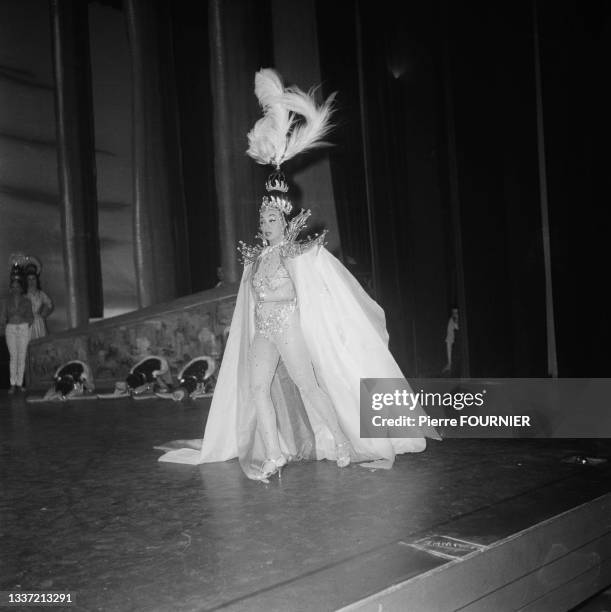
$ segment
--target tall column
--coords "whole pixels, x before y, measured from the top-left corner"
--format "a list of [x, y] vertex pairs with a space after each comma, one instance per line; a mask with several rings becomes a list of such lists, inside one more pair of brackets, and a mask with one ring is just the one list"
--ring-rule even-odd
[[180, 154], [174, 94], [171, 47], [168, 17], [163, 11], [163, 3], [150, 0], [126, 0], [124, 5], [132, 60], [133, 95], [134, 257], [139, 305], [143, 307], [175, 298], [184, 290], [184, 277], [188, 272], [183, 255], [186, 250], [186, 233], [184, 229], [184, 196], [181, 185], [179, 165]]
[[221, 256], [221, 262], [224, 278], [227, 282], [236, 282], [239, 278], [239, 269], [235, 251], [237, 240], [237, 220], [236, 201], [232, 177], [231, 156], [233, 145], [230, 129], [229, 92], [225, 38], [225, 34], [222, 17], [222, 0], [209, 0], [209, 24], [211, 59], [211, 74], [214, 115], [214, 131], [216, 184], [219, 209], [219, 225]]
[[95, 157], [87, 4], [74, 0], [50, 0], [58, 154], [58, 174], [61, 204], [61, 221], [67, 297], [68, 327], [74, 327], [87, 323], [90, 316], [102, 316], [103, 306], [97, 212]]

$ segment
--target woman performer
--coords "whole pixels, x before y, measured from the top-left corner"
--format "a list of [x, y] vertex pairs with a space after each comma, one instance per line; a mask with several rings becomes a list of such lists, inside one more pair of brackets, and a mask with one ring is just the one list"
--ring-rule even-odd
[[[269, 195], [263, 196], [259, 221], [261, 246], [240, 245], [244, 268], [228, 339], [202, 443], [168, 452], [159, 460], [186, 463], [223, 461], [238, 457], [247, 477], [266, 482], [292, 459], [331, 459], [344, 468], [354, 461], [375, 460], [366, 466], [390, 468], [396, 453], [423, 451], [426, 445], [424, 436], [439, 437], [433, 428], [420, 429], [421, 438], [360, 438], [360, 378], [404, 378], [389, 350], [384, 313], [341, 263], [324, 248], [324, 234], [302, 243], [297, 239], [311, 213], [303, 210], [289, 221], [292, 206], [286, 195], [288, 187], [279, 165], [306, 149], [316, 147], [330, 128], [331, 98], [318, 108], [312, 97], [296, 88], [284, 88], [278, 74], [267, 68], [256, 73], [255, 90], [265, 114], [249, 134], [249, 153], [257, 162], [276, 166], [265, 185]], [[412, 415], [424, 414], [419, 405]]]

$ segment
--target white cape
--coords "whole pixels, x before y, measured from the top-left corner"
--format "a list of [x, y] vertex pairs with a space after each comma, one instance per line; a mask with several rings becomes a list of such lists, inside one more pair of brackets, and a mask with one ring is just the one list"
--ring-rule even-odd
[[[440, 438], [433, 428], [421, 428], [422, 438], [360, 438], [360, 378], [403, 378], [403, 374], [389, 351], [384, 312], [340, 262], [323, 247], [316, 246], [293, 258], [287, 258], [284, 262], [296, 289], [301, 326], [319, 384], [324, 388], [333, 403], [342, 429], [352, 444], [352, 461], [376, 460], [375, 467], [391, 467], [396, 453], [423, 451], [426, 446], [424, 437]], [[257, 433], [255, 408], [249, 392], [248, 352], [254, 333], [254, 301], [251, 289], [252, 263], [245, 267], [238, 294], [229, 336], [202, 441], [184, 442], [178, 445], [191, 447], [172, 450], [160, 457], [160, 461], [194, 464], [223, 461], [238, 457], [245, 472], [251, 478], [256, 477], [266, 456], [261, 436]], [[272, 398], [276, 408], [282, 451], [296, 459], [336, 459], [336, 449], [332, 435], [322, 420], [304, 406], [281, 361], [272, 384]], [[412, 414], [424, 414], [419, 406]]]

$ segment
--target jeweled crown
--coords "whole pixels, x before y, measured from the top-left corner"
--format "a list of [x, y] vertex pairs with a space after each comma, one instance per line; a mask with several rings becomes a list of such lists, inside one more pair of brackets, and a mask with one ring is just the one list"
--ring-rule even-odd
[[286, 215], [290, 214], [292, 207], [291, 203], [288, 199], [281, 197], [272, 195], [270, 196], [265, 196], [262, 198], [261, 211], [268, 209], [275, 209], [281, 212]]
[[274, 191], [278, 191], [284, 193], [288, 192], [289, 188], [284, 175], [278, 168], [268, 176], [268, 178], [265, 184], [265, 187], [268, 192]]
[[[261, 211], [268, 209], [276, 209], [286, 215], [290, 214], [292, 208], [292, 204], [288, 198], [280, 195], [267, 195], [262, 198]], [[284, 175], [278, 167], [276, 170], [270, 174], [264, 186], [268, 192], [278, 192], [284, 194], [288, 192], [289, 188]]]

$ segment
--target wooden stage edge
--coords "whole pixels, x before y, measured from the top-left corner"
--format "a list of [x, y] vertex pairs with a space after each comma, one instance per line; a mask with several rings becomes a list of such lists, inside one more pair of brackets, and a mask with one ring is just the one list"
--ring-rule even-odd
[[[569, 499], [575, 491], [573, 479], [563, 479], [539, 490], [483, 509], [402, 541], [394, 542], [359, 556], [222, 606], [216, 609], [236, 611], [301, 609], [306, 610], [335, 610], [343, 612], [431, 612], [435, 611], [488, 612], [492, 611], [555, 612], [568, 611], [611, 584], [611, 493], [596, 494], [588, 500], [541, 520], [541, 514], [548, 513], [544, 499], [557, 498], [565, 490]], [[480, 548], [458, 559], [450, 559], [422, 550], [422, 543], [437, 537], [447, 537], [446, 541], [469, 541]], [[478, 524], [480, 532], [506, 530], [506, 536], [493, 540], [491, 536], [474, 537]], [[514, 529], [526, 520], [532, 524]]]
[[383, 590], [364, 599], [342, 608], [343, 612], [393, 610], [459, 610], [467, 612], [482, 612], [508, 610], [560, 612], [574, 607], [611, 583], [611, 492], [596, 499], [541, 522], [461, 559], [453, 561]]

